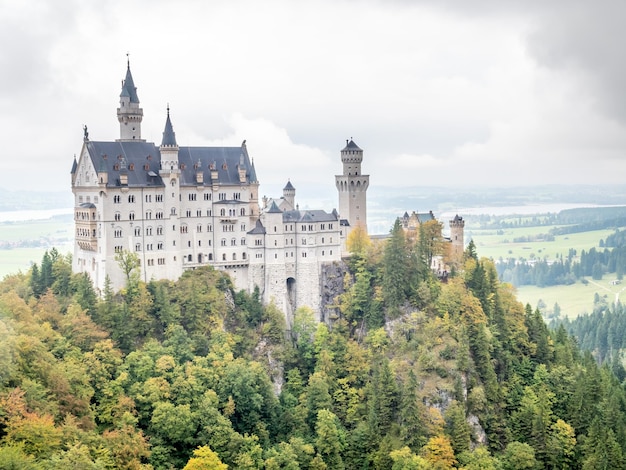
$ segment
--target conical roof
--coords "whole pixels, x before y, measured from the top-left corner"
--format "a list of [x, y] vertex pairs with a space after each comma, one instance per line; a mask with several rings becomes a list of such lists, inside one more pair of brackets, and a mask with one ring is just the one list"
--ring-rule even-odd
[[161, 145], [162, 146], [176, 147], [177, 145], [175, 136], [175, 132], [173, 131], [173, 127], [170, 118], [169, 107], [168, 105], [167, 111], [167, 115], [166, 122]]
[[130, 103], [139, 103], [139, 99], [137, 94], [137, 90], [134, 83], [130, 69], [129, 61], [128, 61], [126, 76], [123, 82], [120, 97], [130, 97]]

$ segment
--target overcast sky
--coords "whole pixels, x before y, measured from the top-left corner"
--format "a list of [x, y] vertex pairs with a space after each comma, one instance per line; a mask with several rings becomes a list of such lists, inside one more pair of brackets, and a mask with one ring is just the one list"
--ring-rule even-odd
[[351, 136], [364, 151], [363, 172], [371, 174], [371, 185], [520, 185], [540, 183], [623, 183], [626, 172], [626, 55], [624, 51], [626, 1], [536, 1], [458, 0], [370, 1], [204, 0], [160, 1], [0, 0], [0, 125], [3, 149], [0, 189], [69, 190], [72, 159], [81, 149], [84, 123], [92, 140], [114, 140], [120, 136], [116, 113], [128, 51], [132, 73], [144, 113], [143, 138], [160, 144], [168, 105], [179, 145], [239, 145], [244, 138], [254, 159], [263, 194], [275, 195], [290, 178], [296, 188], [315, 185], [323, 192], [334, 192], [334, 175], [341, 171], [339, 152]]

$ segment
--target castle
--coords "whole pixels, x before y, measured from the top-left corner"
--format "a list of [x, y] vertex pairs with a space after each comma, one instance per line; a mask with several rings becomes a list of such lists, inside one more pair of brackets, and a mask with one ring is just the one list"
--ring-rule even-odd
[[[143, 113], [128, 62], [117, 109], [121, 137], [113, 141], [95, 141], [90, 139], [85, 125], [82, 149], [71, 170], [72, 191], [75, 199], [75, 238], [73, 272], [87, 272], [98, 292], [103, 293], [107, 279], [115, 290], [124, 286], [126, 278], [116, 258], [118, 253], [133, 252], [138, 256], [142, 280], [163, 279], [177, 280], [185, 270], [209, 265], [230, 275], [236, 288], [251, 292], [257, 287], [264, 302], [273, 302], [285, 313], [288, 323], [297, 307], [305, 305], [312, 308], [318, 321], [322, 320], [323, 272], [341, 260], [348, 232], [359, 224], [367, 230], [366, 194], [370, 176], [361, 174], [363, 152], [351, 138], [341, 152], [343, 173], [334, 177], [338, 194], [339, 211], [301, 210], [295, 201], [296, 189], [289, 180], [280, 198], [259, 198], [259, 185], [253, 160], [249, 156], [245, 141], [238, 147], [187, 147], [178, 145], [168, 107], [160, 146], [142, 139], [141, 128]], [[463, 246], [463, 223], [456, 223], [456, 246]]]
[[300, 210], [295, 201], [295, 187], [287, 181], [282, 198], [259, 201], [259, 185], [254, 164], [249, 155], [245, 141], [239, 147], [187, 147], [178, 145], [168, 108], [160, 147], [143, 139], [141, 129], [143, 113], [128, 63], [116, 114], [120, 125], [120, 137], [114, 141], [91, 141], [85, 126], [82, 149], [71, 170], [72, 189], [75, 201], [75, 241], [73, 271], [88, 273], [98, 291], [103, 291], [107, 277], [114, 289], [122, 288], [126, 278], [115, 257], [119, 252], [130, 251], [138, 255], [142, 280], [179, 278], [184, 271], [208, 264], [231, 275], [236, 288], [251, 291], [258, 287], [264, 302], [274, 301], [286, 314], [301, 305], [309, 305], [319, 316], [321, 293], [321, 271], [325, 265], [340, 261], [348, 230], [358, 224], [366, 225], [366, 193], [370, 177], [361, 173], [362, 151], [351, 139], [341, 151], [343, 174], [336, 176], [340, 211]]

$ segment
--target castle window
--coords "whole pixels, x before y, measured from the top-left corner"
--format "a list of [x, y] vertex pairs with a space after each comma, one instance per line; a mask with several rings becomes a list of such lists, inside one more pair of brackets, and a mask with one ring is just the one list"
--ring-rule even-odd
[[236, 240], [237, 239], [233, 238], [231, 240], [231, 246], [236, 246]]
[[245, 208], [241, 208], [240, 210], [240, 214], [241, 216], [245, 216]]
[[211, 240], [210, 238], [208, 241], [208, 246], [211, 246], [212, 245]]
[[232, 256], [233, 261], [235, 261], [237, 258], [236, 253], [233, 253]]
[[198, 245], [200, 248], [201, 244], [201, 240], [198, 240]]
[[245, 251], [242, 255], [242, 259], [245, 260], [246, 260], [247, 257]]
[[191, 217], [191, 210], [187, 210], [186, 213], [186, 217]]
[[274, 226], [274, 232], [277, 232], [277, 228], [278, 227]]
[[331, 249], [330, 251], [330, 255], [334, 254], [333, 253]]
[[83, 196], [79, 196], [78, 200], [79, 198], [79, 203], [83, 203]]
[[213, 260], [213, 255], [214, 254], [210, 253], [208, 255], [208, 260], [211, 261]]
[[134, 231], [135, 235], [136, 236], [140, 236], [141, 234], [141, 228], [139, 227], [135, 227]]
[[147, 211], [146, 213], [146, 217], [144, 218], [148, 219], [152, 219], [152, 213], [151, 211]]
[[135, 251], [138, 252], [141, 250], [141, 244], [139, 243], [138, 242], [135, 246]]
[[302, 231], [306, 231], [306, 225], [302, 225], [301, 229]]
[[220, 216], [223, 216], [221, 217], [225, 216], [225, 209], [221, 209], [220, 212]]
[[219, 193], [219, 199], [220, 201], [225, 200], [226, 200], [226, 193]]
[[320, 228], [321, 230], [325, 230], [325, 224], [321, 224]]
[[223, 238], [221, 240], [221, 246], [226, 246], [226, 240], [227, 239]]
[[246, 230], [246, 226], [245, 224], [241, 224], [240, 229], [241, 231], [245, 231]]
[[155, 197], [156, 202], [162, 202], [163, 198], [163, 195], [159, 194]]
[[241, 238], [241, 245], [244, 246], [246, 245], [246, 240], [245, 238]]
[[275, 259], [277, 259], [277, 254], [275, 254]]
[[162, 226], [158, 226], [157, 229], [157, 235], [163, 235], [163, 228]]
[[129, 195], [128, 198], [128, 202], [130, 203], [134, 203], [135, 201], [135, 196], [133, 195]]
[[210, 201], [211, 199], [211, 193], [204, 193], [204, 200], [206, 201]]
[[323, 249], [322, 251], [322, 256], [326, 255], [325, 254], [325, 252]]
[[323, 236], [321, 239], [321, 243], [323, 244], [325, 240]]
[[147, 203], [151, 202], [151, 195], [146, 195], [145, 198], [145, 202], [149, 202]]
[[190, 253], [188, 256], [188, 261], [191, 262], [192, 262], [192, 256]]
[[118, 212], [116, 212], [114, 216], [114, 220], [117, 221], [121, 220], [121, 214]]
[[202, 263], [202, 254], [198, 254], [198, 263]]
[[157, 250], [163, 250], [163, 242], [158, 242], [157, 245]]
[[275, 240], [275, 246], [277, 246], [277, 240]]
[[147, 171], [150, 169], [150, 168], [149, 164], [145, 163], [147, 164], [144, 164], [144, 170]]
[[303, 252], [302, 255], [302, 257], [307, 257], [307, 253], [305, 252]]
[[129, 213], [129, 220], [135, 220], [135, 216], [134, 212], [130, 212], [132, 213]]
[[130, 163], [128, 168], [129, 168], [130, 171], [134, 171], [134, 163]]
[[177, 208], [173, 207], [171, 209], [171, 215], [176, 215], [176, 209]]
[[191, 242], [189, 239], [188, 244], [189, 249], [191, 246]]
[[222, 255], [222, 260], [225, 261], [226, 261], [226, 255], [224, 252]]
[[212, 232], [212, 225], [208, 224], [210, 225], [207, 225], [207, 230], [208, 232]]
[[314, 226], [313, 225], [309, 225], [308, 227], [309, 231], [313, 231], [314, 230]]
[[198, 216], [196, 217], [201, 217], [202, 212], [201, 210], [197, 210], [196, 215]]
[[121, 196], [117, 195], [115, 195], [113, 199], [114, 203], [120, 203], [121, 201]]
[[199, 224], [197, 226], [197, 232], [202, 232], [202, 226], [203, 225]]
[[306, 245], [307, 243], [306, 239], [304, 237], [302, 240], [302, 245]]
[[147, 227], [146, 230], [146, 235], [151, 236], [152, 234], [152, 227]]
[[189, 201], [196, 201], [196, 194], [194, 193], [190, 193], [188, 196]]

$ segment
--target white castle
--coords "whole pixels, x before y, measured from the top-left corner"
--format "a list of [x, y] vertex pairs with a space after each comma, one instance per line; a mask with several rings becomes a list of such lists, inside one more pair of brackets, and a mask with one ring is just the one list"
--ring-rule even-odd
[[359, 223], [366, 228], [366, 194], [370, 177], [361, 173], [363, 152], [351, 139], [341, 151], [343, 174], [335, 176], [339, 199], [339, 211], [300, 210], [295, 201], [295, 187], [288, 181], [280, 199], [259, 199], [259, 182], [244, 140], [240, 147], [184, 147], [177, 144], [168, 106], [161, 146], [143, 140], [141, 132], [143, 113], [128, 63], [117, 111], [121, 137], [114, 141], [92, 141], [85, 128], [82, 150], [71, 171], [72, 190], [75, 201], [75, 241], [73, 271], [88, 273], [96, 289], [102, 293], [107, 277], [115, 290], [125, 284], [125, 276], [116, 259], [117, 252], [130, 251], [139, 255], [141, 280], [162, 279], [177, 280], [185, 270], [209, 265], [230, 275], [236, 288], [252, 292], [257, 286], [264, 302], [273, 301], [288, 317], [299, 306], [311, 306], [319, 321], [322, 295], [322, 271], [325, 266], [341, 260], [348, 231]]

